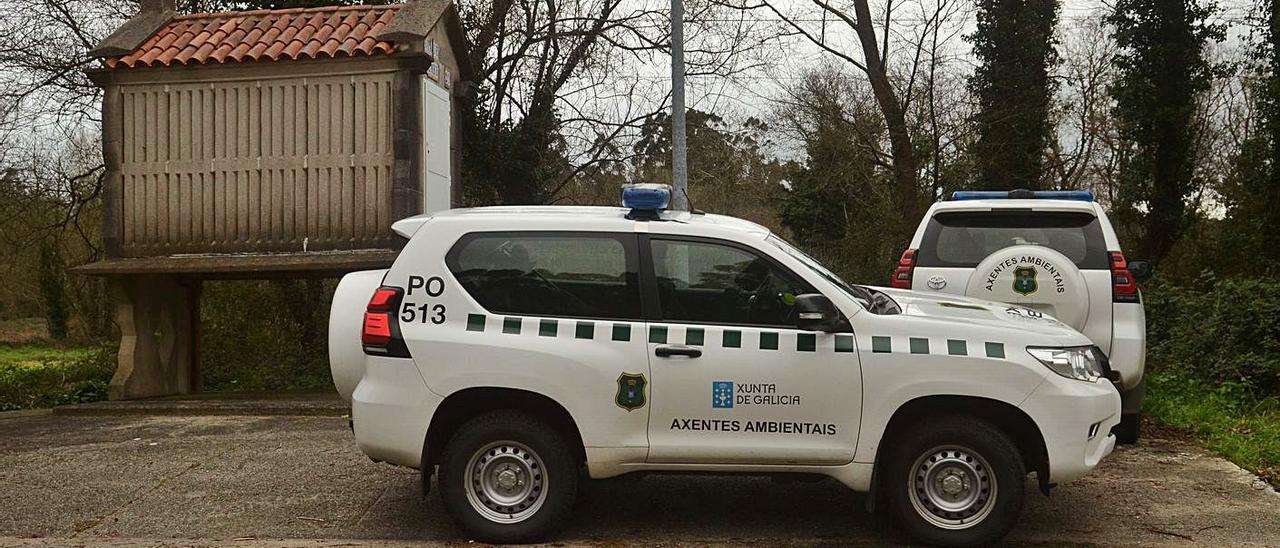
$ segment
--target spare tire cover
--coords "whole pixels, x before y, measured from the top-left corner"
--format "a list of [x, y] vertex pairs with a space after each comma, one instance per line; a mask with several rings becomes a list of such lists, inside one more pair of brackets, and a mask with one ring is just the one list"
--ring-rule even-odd
[[1019, 305], [1046, 313], [1078, 330], [1083, 328], [1089, 312], [1089, 295], [1085, 280], [1078, 267], [1064, 255], [1050, 248], [1030, 245], [1020, 245], [1002, 249], [985, 258], [976, 268], [966, 289], [966, 295], [975, 298]]

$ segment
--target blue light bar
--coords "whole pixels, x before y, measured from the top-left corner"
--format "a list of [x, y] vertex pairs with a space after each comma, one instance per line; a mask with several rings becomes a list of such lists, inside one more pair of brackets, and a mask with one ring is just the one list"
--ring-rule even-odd
[[996, 199], [1009, 199], [1009, 192], [1005, 191], [955, 191], [952, 196], [953, 201], [985, 200]]
[[634, 220], [655, 220], [659, 218], [658, 212], [667, 208], [671, 199], [672, 189], [669, 185], [645, 183], [624, 186], [622, 190], [622, 204], [624, 208], [628, 208], [632, 210], [627, 217]]
[[1069, 200], [1073, 201], [1094, 202], [1095, 197], [1092, 191], [1086, 190], [1054, 191], [1037, 191], [1016, 190], [1012, 191], [958, 191], [953, 193], [952, 201], [988, 200], [1023, 199]]

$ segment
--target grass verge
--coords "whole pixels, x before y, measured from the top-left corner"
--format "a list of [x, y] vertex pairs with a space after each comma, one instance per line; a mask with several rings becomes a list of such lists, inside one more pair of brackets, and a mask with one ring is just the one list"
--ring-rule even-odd
[[1229, 385], [1214, 387], [1184, 377], [1168, 374], [1148, 375], [1147, 399], [1144, 403], [1144, 412], [1158, 423], [1187, 432], [1199, 443], [1240, 466], [1260, 476], [1274, 487], [1280, 488], [1280, 396], [1258, 397], [1250, 395], [1241, 386]]
[[115, 349], [111, 347], [72, 347], [64, 348], [42, 344], [0, 345], [0, 411], [46, 408], [59, 405], [106, 400], [106, 390], [115, 368]]

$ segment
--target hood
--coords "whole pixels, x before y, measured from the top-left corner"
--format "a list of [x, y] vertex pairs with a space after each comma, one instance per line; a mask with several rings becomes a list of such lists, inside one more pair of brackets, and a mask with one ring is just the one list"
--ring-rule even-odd
[[1047, 314], [1021, 306], [982, 300], [947, 294], [931, 293], [876, 287], [877, 291], [882, 291], [898, 303], [902, 310], [901, 315], [974, 327], [981, 326], [1005, 331], [1016, 330], [1052, 339], [1052, 343], [1068, 346], [1093, 345], [1087, 337], [1068, 325]]

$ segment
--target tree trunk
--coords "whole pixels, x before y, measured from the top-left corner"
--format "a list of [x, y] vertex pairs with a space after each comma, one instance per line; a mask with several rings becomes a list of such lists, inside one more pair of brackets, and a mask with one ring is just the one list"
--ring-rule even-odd
[[855, 0], [856, 23], [855, 28], [865, 59], [866, 69], [875, 98], [884, 118], [890, 142], [895, 200], [903, 215], [899, 237], [913, 229], [924, 212], [923, 203], [917, 185], [917, 163], [912, 139], [901, 103], [897, 97], [888, 76], [886, 67], [878, 49], [876, 37], [867, 0]]

